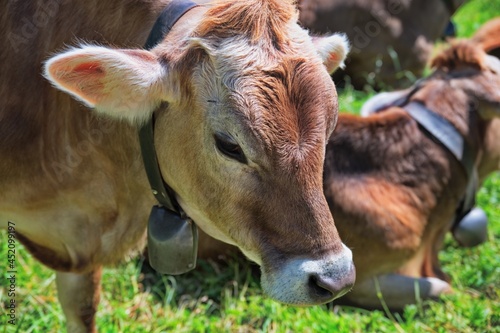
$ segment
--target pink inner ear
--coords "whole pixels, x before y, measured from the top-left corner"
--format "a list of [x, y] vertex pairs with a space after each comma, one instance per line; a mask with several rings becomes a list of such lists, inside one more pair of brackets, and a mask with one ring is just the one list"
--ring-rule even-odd
[[329, 61], [333, 61], [337, 62], [338, 61], [338, 57], [337, 54], [332, 52], [331, 54], [330, 52]]
[[[101, 98], [100, 93], [102, 92], [104, 85], [102, 81], [106, 74], [104, 69], [100, 62], [96, 61], [88, 61], [80, 63], [74, 67], [71, 66], [72, 58], [67, 58], [62, 61], [58, 61], [53, 64], [49, 70], [51, 74], [54, 78], [58, 85], [77, 96], [92, 106]], [[74, 57], [76, 61], [78, 57]]]
[[88, 62], [80, 64], [73, 69], [74, 72], [76, 72], [89, 75], [97, 75], [104, 74], [104, 70], [100, 65], [99, 63], [95, 62]]

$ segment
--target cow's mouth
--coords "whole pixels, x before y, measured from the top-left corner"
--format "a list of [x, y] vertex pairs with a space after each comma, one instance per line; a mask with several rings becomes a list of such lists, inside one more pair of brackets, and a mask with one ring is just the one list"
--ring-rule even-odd
[[346, 294], [354, 285], [356, 273], [352, 258], [352, 252], [344, 245], [341, 252], [325, 256], [319, 259], [309, 259], [305, 258], [288, 260], [278, 271], [269, 271], [264, 267], [261, 279], [261, 283], [265, 291], [271, 298], [284, 303], [303, 306], [327, 303]]

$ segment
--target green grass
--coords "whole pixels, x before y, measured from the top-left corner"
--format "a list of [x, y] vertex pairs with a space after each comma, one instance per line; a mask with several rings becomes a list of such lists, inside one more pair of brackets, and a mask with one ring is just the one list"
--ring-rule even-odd
[[457, 33], [459, 37], [471, 37], [478, 28], [485, 22], [492, 18], [500, 16], [500, 1], [496, 0], [489, 1], [485, 0], [470, 0], [460, 8], [458, 12], [454, 15], [453, 20], [457, 26]]
[[[201, 261], [197, 270], [178, 277], [164, 276], [153, 285], [147, 287], [141, 283], [140, 262], [133, 261], [105, 270], [103, 278], [103, 293], [98, 314], [97, 324], [101, 332], [297, 332], [444, 332], [471, 333], [500, 332], [500, 173], [488, 179], [478, 195], [478, 203], [486, 212], [490, 220], [490, 237], [488, 242], [476, 248], [466, 249], [458, 247], [450, 237], [446, 239], [444, 248], [440, 255], [444, 269], [451, 277], [456, 292], [437, 301], [405, 307], [403, 313], [390, 316], [381, 311], [369, 311], [343, 306], [320, 306], [301, 308], [283, 305], [266, 298], [262, 293], [253, 265], [245, 262], [239, 263], [232, 259], [223, 264]], [[64, 318], [57, 300], [54, 273], [34, 260], [21, 245], [17, 245], [17, 264], [18, 270], [16, 286], [17, 315], [20, 322], [15, 326], [6, 324], [7, 280], [3, 278], [7, 270], [7, 234], [0, 231], [0, 272], [1, 276], [0, 301], [0, 333], [11, 332], [64, 332]], [[500, 1], [473, 0], [463, 7], [455, 18], [460, 36], [470, 36], [477, 27], [495, 14], [500, 15]], [[357, 92], [347, 88], [339, 95], [341, 109], [356, 112], [372, 93]]]
[[[201, 261], [196, 271], [178, 277], [164, 276], [146, 291], [141, 283], [140, 262], [132, 261], [115, 268], [105, 270], [103, 278], [103, 295], [99, 309], [98, 325], [101, 332], [350, 332], [500, 332], [500, 244], [497, 239], [500, 234], [500, 174], [489, 178], [478, 196], [478, 202], [485, 210], [490, 219], [490, 240], [477, 248], [468, 249], [460, 248], [448, 237], [441, 258], [445, 270], [451, 277], [456, 293], [445, 297], [439, 302], [432, 302], [406, 307], [403, 313], [390, 319], [381, 311], [367, 311], [348, 307], [320, 306], [301, 308], [283, 305], [266, 298], [260, 289], [254, 266], [248, 263], [239, 263], [231, 259], [225, 264]], [[17, 314], [22, 322], [16, 326], [0, 326], [1, 332], [34, 332], [64, 332], [64, 320], [57, 298], [53, 272], [34, 261], [21, 245], [17, 245], [18, 280], [16, 288]], [[7, 258], [6, 233], [1, 233], [0, 258]], [[5, 288], [0, 288], [0, 297], [4, 302], [8, 299]], [[7, 271], [5, 259], [0, 262], [0, 271]], [[6, 318], [2, 312], [0, 318]]]

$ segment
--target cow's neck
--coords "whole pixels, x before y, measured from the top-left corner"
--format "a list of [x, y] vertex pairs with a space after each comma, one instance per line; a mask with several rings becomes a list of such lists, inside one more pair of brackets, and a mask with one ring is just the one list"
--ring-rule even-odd
[[444, 191], [449, 192], [459, 200], [460, 194], [464, 192], [467, 179], [460, 165], [449, 152], [444, 149], [425, 134], [411, 117], [403, 109], [394, 109], [364, 118], [350, 115], [341, 115], [336, 129], [327, 148], [327, 159], [325, 163], [325, 179], [334, 181], [340, 177], [357, 182], [362, 182], [368, 179], [377, 179], [382, 182], [388, 182], [406, 188], [418, 198], [427, 198], [420, 202], [422, 211], [429, 211], [434, 208], [439, 197], [443, 195]]

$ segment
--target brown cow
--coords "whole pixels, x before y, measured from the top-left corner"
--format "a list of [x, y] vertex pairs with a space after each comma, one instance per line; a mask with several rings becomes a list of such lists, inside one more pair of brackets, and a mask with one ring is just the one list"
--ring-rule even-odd
[[[473, 149], [474, 155], [480, 158], [473, 165], [485, 175], [499, 167], [498, 163], [498, 147], [489, 154], [491, 147], [497, 147], [500, 141], [490, 142], [494, 138], [498, 138], [500, 111], [500, 60], [486, 54], [472, 42], [465, 41], [456, 44], [436, 57], [433, 62], [435, 73], [407, 91], [377, 97], [367, 108], [378, 109], [378, 113], [364, 117], [342, 114], [327, 147], [324, 178], [324, 190], [341, 237], [352, 250], [358, 277], [354, 289], [340, 300], [368, 308], [379, 308], [381, 304], [376, 292], [379, 287], [386, 304], [394, 310], [415, 302], [416, 285], [422, 299], [434, 298], [452, 289], [440, 267], [437, 255], [441, 247], [444, 234], [450, 229], [457, 209], [464, 195], [468, 180], [464, 168], [454, 155], [433, 137], [427, 133], [407, 111], [408, 105], [418, 105], [416, 113], [423, 106], [447, 120]], [[206, 250], [212, 256], [223, 251], [210, 240], [199, 249]]]
[[397, 0], [299, 0], [300, 22], [314, 33], [345, 32], [352, 43], [352, 49], [346, 61], [347, 65], [345, 71], [335, 73], [334, 77], [336, 82], [345, 74], [350, 77], [351, 83], [358, 89], [363, 89], [366, 84], [383, 88], [388, 86], [397, 87], [407, 87], [415, 77], [420, 77], [431, 55], [434, 44], [442, 35], [454, 12], [463, 4], [466, 0], [409, 0], [405, 1]]
[[344, 297], [353, 303], [368, 307], [381, 307], [376, 292], [376, 280], [388, 307], [400, 308], [415, 301], [415, 288], [417, 284], [423, 299], [437, 296], [451, 289], [439, 265], [438, 256], [445, 233], [449, 231], [457, 210], [464, 196], [468, 180], [464, 167], [453, 154], [424, 129], [408, 112], [410, 106], [421, 104], [453, 125], [476, 157], [474, 167], [479, 168], [483, 160], [489, 159], [486, 145], [491, 125], [500, 118], [500, 61], [484, 52], [472, 42], [462, 40], [440, 54], [432, 62], [435, 72], [404, 95], [403, 103], [385, 108], [364, 118], [346, 115], [340, 116], [338, 126], [329, 143], [325, 165], [325, 194], [336, 217], [336, 224], [340, 234], [353, 252], [358, 278], [352, 293]]
[[[143, 246], [148, 214], [155, 203], [143, 166], [136, 129], [155, 113], [155, 144], [163, 178], [174, 191], [182, 209], [204, 230], [216, 238], [238, 246], [250, 258], [261, 265], [263, 290], [271, 297], [285, 303], [307, 305], [327, 302], [349, 291], [355, 276], [351, 253], [341, 242], [322, 190], [322, 174], [326, 142], [337, 122], [337, 96], [329, 73], [343, 63], [348, 47], [345, 37], [337, 35], [312, 39], [297, 23], [298, 13], [291, 0], [223, 0], [190, 9], [176, 24], [164, 40], [150, 52], [141, 49], [157, 17], [169, 1], [103, 1], [53, 0], [49, 1], [7, 1], [2, 6], [0, 25], [2, 50], [0, 94], [2, 102], [0, 109], [0, 220], [4, 229], [11, 220], [15, 225], [18, 239], [41, 262], [57, 271], [57, 289], [70, 332], [94, 331], [94, 311], [98, 303], [101, 266], [115, 263]], [[45, 63], [45, 75], [58, 90], [42, 77], [42, 63], [57, 52], [61, 52]], [[80, 46], [63, 51], [65, 47], [80, 40]]]

